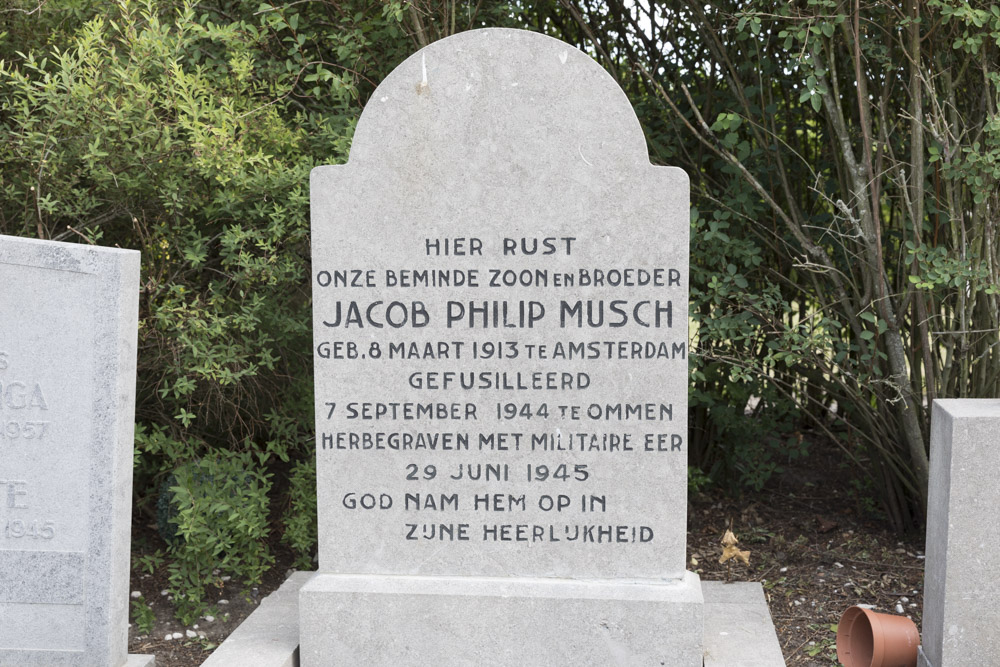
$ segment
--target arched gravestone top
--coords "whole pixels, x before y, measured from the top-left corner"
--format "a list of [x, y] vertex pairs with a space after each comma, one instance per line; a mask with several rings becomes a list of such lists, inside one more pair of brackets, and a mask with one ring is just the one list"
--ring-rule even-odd
[[[650, 165], [642, 131], [628, 100], [612, 78], [591, 57], [558, 40], [522, 30], [488, 29], [466, 32], [434, 43], [407, 59], [377, 88], [358, 123], [348, 164], [314, 168], [311, 181], [320, 571], [330, 573], [547, 577], [678, 580], [684, 576], [687, 432], [688, 180], [683, 170]], [[351, 448], [351, 440], [423, 435], [432, 438], [468, 436], [469, 450]], [[630, 438], [632, 451], [530, 450], [532, 437], [561, 437]], [[457, 415], [365, 419], [361, 409], [385, 404], [459, 406]], [[586, 468], [586, 480], [527, 480], [529, 466]], [[467, 526], [468, 540], [414, 539], [410, 526]], [[551, 373], [585, 379], [587, 386], [518, 388], [516, 383]], [[475, 373], [475, 388], [414, 386], [413, 375], [442, 382], [446, 374]], [[503, 466], [504, 480], [451, 479], [462, 465]], [[390, 497], [392, 507], [372, 510], [344, 506], [348, 493]], [[497, 411], [510, 404], [548, 407], [548, 417], [503, 417]], [[542, 243], [551, 239], [551, 252], [505, 252], [505, 243]], [[632, 276], [628, 284], [593, 284], [595, 272]], [[561, 510], [540, 509], [543, 498], [567, 497], [572, 506]], [[588, 525], [612, 531], [612, 543], [589, 541]], [[483, 355], [484, 345], [515, 345], [517, 355]], [[449, 275], [450, 285], [421, 283], [416, 272]], [[586, 418], [590, 405], [602, 413], [631, 408], [627, 417]], [[495, 272], [519, 277], [516, 285], [491, 286]], [[544, 308], [544, 317], [529, 325], [522, 317], [530, 309]], [[481, 441], [505, 433], [508, 450]], [[660, 275], [657, 281], [635, 284], [639, 271]], [[392, 314], [403, 326], [386, 324], [390, 304], [401, 304]], [[407, 504], [407, 494], [420, 494], [420, 511]], [[391, 348], [421, 351], [417, 356], [390, 354]], [[429, 495], [444, 510], [424, 508]], [[437, 477], [425, 479], [427, 465], [435, 465]], [[489, 310], [472, 320], [472, 305]], [[413, 314], [424, 308], [426, 323]]]
[[531, 32], [511, 29], [486, 29], [461, 33], [434, 43], [408, 58], [383, 81], [362, 114], [355, 133], [349, 161], [360, 164], [413, 164], [440, 176], [473, 177], [464, 168], [473, 163], [484, 173], [508, 173], [512, 169], [582, 168], [619, 171], [649, 164], [643, 132], [626, 96], [614, 79], [589, 56], [557, 39]]

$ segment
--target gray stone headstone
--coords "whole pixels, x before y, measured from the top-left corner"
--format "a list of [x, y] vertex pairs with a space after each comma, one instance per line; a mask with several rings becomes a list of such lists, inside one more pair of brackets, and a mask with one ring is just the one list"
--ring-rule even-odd
[[1000, 578], [993, 552], [1000, 539], [1000, 525], [996, 517], [1000, 502], [1000, 486], [996, 483], [1000, 468], [1000, 399], [948, 399], [935, 401], [932, 408], [930, 467], [922, 628], [921, 664], [933, 667], [953, 667], [996, 664], [1000, 653]]
[[[696, 576], [685, 572], [687, 431], [688, 179], [680, 169], [651, 166], [642, 131], [623, 91], [593, 59], [563, 42], [530, 32], [492, 29], [463, 33], [433, 44], [406, 60], [379, 86], [360, 119], [347, 165], [316, 168], [311, 182], [320, 574], [302, 589], [302, 664], [440, 664], [441, 656], [467, 656], [470, 664], [701, 664], [701, 593]], [[358, 632], [330, 633], [349, 619]], [[565, 623], [578, 629], [568, 646]]]
[[127, 643], [129, 558], [139, 270], [139, 252], [0, 236], [0, 665], [117, 667], [126, 663]]

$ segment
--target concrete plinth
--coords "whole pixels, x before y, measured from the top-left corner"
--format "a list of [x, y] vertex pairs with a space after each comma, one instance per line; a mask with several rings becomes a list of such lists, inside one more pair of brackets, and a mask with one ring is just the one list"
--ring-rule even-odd
[[705, 600], [704, 639], [704, 667], [783, 667], [785, 663], [761, 584], [756, 582], [736, 582], [728, 584], [716, 581], [702, 582], [702, 592]]
[[533, 666], [572, 665], [576, 667], [617, 665], [669, 667], [702, 667], [703, 600], [698, 576], [688, 572], [684, 579], [668, 583], [641, 583], [510, 578], [318, 575], [302, 588], [300, 596], [301, 667], [316, 667], [335, 664], [404, 667], [452, 665]]
[[310, 572], [295, 572], [287, 579], [278, 590], [263, 599], [258, 607], [212, 654], [201, 667], [245, 667], [250, 664], [256, 667], [298, 667], [299, 627], [298, 598], [300, 589], [316, 573]]

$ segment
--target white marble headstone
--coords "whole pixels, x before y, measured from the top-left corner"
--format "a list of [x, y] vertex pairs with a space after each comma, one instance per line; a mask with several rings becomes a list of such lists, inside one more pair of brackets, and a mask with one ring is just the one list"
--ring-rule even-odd
[[139, 252], [0, 236], [0, 665], [117, 667], [127, 662], [128, 588], [139, 268]]

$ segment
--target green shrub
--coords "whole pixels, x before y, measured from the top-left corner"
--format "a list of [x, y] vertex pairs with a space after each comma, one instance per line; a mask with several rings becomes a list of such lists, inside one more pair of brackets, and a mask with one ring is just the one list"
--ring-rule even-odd
[[[408, 3], [328, 2], [273, 4], [235, 0], [194, 4], [184, 0], [119, 0], [113, 3], [11, 0], [0, 31], [0, 233], [137, 249], [142, 252], [134, 485], [137, 516], [155, 522], [160, 489], [166, 484], [179, 508], [173, 524], [183, 539], [170, 542], [167, 558], [180, 616], [191, 619], [204, 600], [203, 576], [219, 566], [246, 581], [255, 581], [272, 560], [265, 547], [269, 499], [288, 499], [286, 516], [271, 516], [302, 564], [309, 564], [316, 540], [313, 465], [313, 405], [309, 268], [308, 181], [314, 165], [346, 162], [356, 120], [378, 81], [422, 43], [471, 26], [479, 19], [511, 21], [507, 3], [485, 2], [476, 7]], [[415, 17], [424, 28], [418, 35], [410, 27]], [[209, 473], [223, 485], [202, 483]]]
[[[308, 174], [315, 164], [344, 161], [360, 103], [358, 87], [330, 72], [319, 75], [315, 62], [337, 57], [303, 57], [304, 40], [289, 51], [288, 37], [308, 34], [314, 45], [324, 37], [282, 10], [256, 16], [257, 4], [237, 3], [216, 9], [169, 2], [86, 4], [58, 0], [46, 4], [33, 19], [12, 13], [8, 38], [0, 46], [0, 233], [136, 248], [142, 251], [135, 484], [138, 514], [154, 518], [159, 489], [167, 479], [177, 513], [171, 525], [183, 539], [169, 542], [170, 580], [180, 616], [187, 619], [200, 615], [205, 585], [215, 567], [247, 582], [257, 581], [273, 560], [266, 547], [270, 475], [263, 471], [275, 461], [311, 458], [312, 404], [308, 270]], [[361, 39], [339, 40], [345, 60], [366, 46]], [[299, 532], [296, 545], [308, 550], [309, 532]], [[358, 20], [384, 22], [380, 10]], [[302, 475], [280, 484], [304, 484]], [[307, 90], [299, 85], [315, 75]]]
[[143, 597], [131, 600], [131, 620], [135, 625], [139, 634], [144, 635], [149, 635], [152, 631], [154, 627], [156, 619], [155, 614], [152, 609]]
[[296, 555], [295, 568], [309, 570], [314, 568], [314, 553], [317, 542], [317, 505], [316, 482], [316, 458], [309, 458], [295, 463], [290, 475], [289, 502], [287, 509], [283, 513], [283, 525], [282, 542], [290, 547]]
[[170, 487], [169, 505], [176, 511], [168, 520], [176, 528], [175, 537], [169, 544], [168, 551], [172, 561], [168, 567], [170, 587], [179, 618], [186, 624], [194, 623], [205, 610], [207, 593], [213, 585], [221, 584], [220, 576], [230, 575], [249, 587], [261, 583], [262, 576], [274, 561], [267, 544], [269, 507], [270, 475], [255, 465], [250, 453], [219, 452], [180, 467], [173, 472], [174, 485]]

